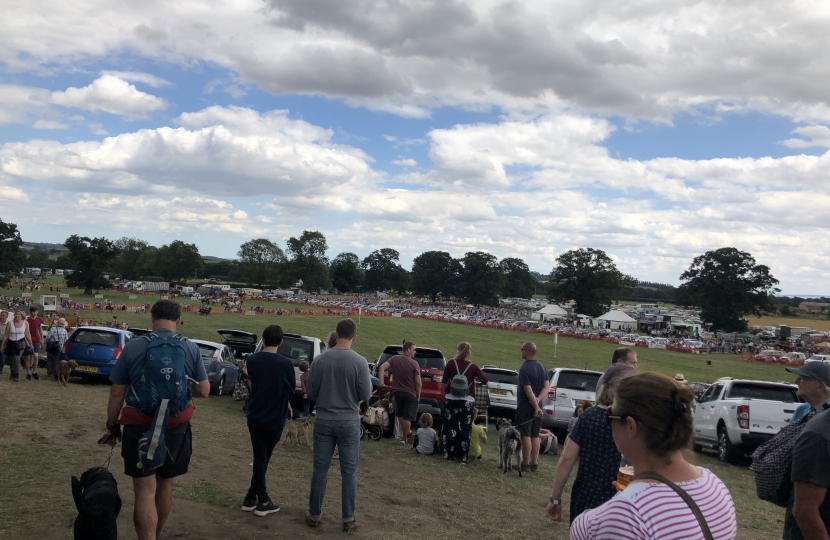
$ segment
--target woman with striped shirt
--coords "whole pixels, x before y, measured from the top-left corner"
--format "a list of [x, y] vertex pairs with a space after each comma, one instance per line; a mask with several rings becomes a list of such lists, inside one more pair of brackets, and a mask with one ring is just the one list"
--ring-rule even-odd
[[693, 434], [692, 411], [693, 390], [661, 374], [645, 372], [622, 378], [613, 386], [614, 398], [608, 416], [616, 446], [633, 467], [635, 479], [625, 490], [601, 506], [584, 512], [573, 522], [570, 533], [571, 540], [673, 540], [705, 540], [702, 528], [688, 503], [666, 483], [648, 479], [636, 480], [637, 474], [656, 473], [676, 485], [688, 494], [700, 510], [707, 526], [715, 540], [730, 540], [736, 537], [737, 527], [734, 503], [726, 487], [712, 472], [685, 462], [682, 452], [691, 446]]

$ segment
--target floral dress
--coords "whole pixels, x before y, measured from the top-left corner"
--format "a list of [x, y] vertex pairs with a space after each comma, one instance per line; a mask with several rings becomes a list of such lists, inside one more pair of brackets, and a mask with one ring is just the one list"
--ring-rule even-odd
[[473, 415], [475, 406], [474, 399], [469, 397], [463, 398], [452, 398], [447, 395], [442, 421], [442, 433], [443, 457], [448, 460], [460, 459], [463, 463], [467, 463], [473, 420]]

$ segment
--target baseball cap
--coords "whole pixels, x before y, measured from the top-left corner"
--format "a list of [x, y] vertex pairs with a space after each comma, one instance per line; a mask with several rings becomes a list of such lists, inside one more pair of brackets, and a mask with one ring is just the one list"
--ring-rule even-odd
[[819, 380], [830, 388], [830, 365], [824, 363], [819, 361], [807, 362], [802, 368], [785, 368], [785, 370], [798, 376]]

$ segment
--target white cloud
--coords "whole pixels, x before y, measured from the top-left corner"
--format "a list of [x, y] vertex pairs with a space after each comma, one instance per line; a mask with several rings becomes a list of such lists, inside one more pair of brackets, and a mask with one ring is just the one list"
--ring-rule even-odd
[[148, 73], [127, 71], [103, 71], [100, 75], [109, 75], [120, 79], [124, 81], [143, 83], [155, 88], [163, 87], [172, 85], [169, 81]]
[[58, 130], [67, 129], [69, 126], [66, 124], [61, 122], [49, 120], [45, 120], [41, 119], [36, 121], [33, 125], [35, 129]]
[[625, 2], [579, 3], [550, 0], [506, 2], [499, 0], [465, 0], [401, 2], [362, 0], [249, 0], [222, 4], [149, 2], [117, 4], [96, 0], [69, 3], [46, 0], [33, 7], [30, 2], [8, 5], [0, 24], [0, 56], [11, 70], [60, 69], [125, 51], [149, 59], [171, 61], [186, 66], [205, 61], [231, 70], [244, 80], [272, 93], [301, 93], [344, 98], [354, 104], [411, 117], [426, 117], [435, 106], [449, 105], [473, 108], [499, 105], [511, 110], [557, 109], [569, 106], [631, 118], [670, 120], [673, 112], [690, 110], [715, 115], [731, 111], [760, 110], [803, 120], [830, 120], [824, 81], [830, 68], [830, 57], [824, 53], [830, 6], [822, 2], [783, 3], [772, 0], [726, 4], [713, 0], [643, 1], [634, 9]]
[[399, 159], [392, 161], [393, 164], [401, 166], [414, 167], [416, 167], [418, 164], [416, 160], [411, 158], [407, 158], [409, 159]]
[[164, 109], [168, 106], [167, 102], [162, 98], [139, 91], [135, 86], [114, 75], [104, 74], [87, 86], [82, 88], [71, 87], [63, 91], [53, 92], [51, 99], [52, 103], [66, 107], [74, 107], [91, 111], [102, 111], [131, 118], [143, 117], [148, 113]]
[[0, 125], [11, 123], [26, 123], [30, 121], [32, 115], [43, 113], [48, 108], [50, 96], [49, 92], [44, 89], [18, 85], [0, 84]]
[[99, 135], [107, 135], [108, 131], [104, 128], [102, 124], [95, 122], [91, 122], [88, 127], [90, 131], [94, 134]]
[[830, 129], [826, 126], [815, 125], [797, 128], [792, 132], [804, 138], [800, 139], [793, 138], [783, 141], [784, 145], [791, 148], [801, 148], [821, 146], [830, 148]]

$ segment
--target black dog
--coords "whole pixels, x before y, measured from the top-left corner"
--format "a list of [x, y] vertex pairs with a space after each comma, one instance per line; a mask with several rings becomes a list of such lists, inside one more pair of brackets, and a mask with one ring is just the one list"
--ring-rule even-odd
[[117, 540], [117, 518], [120, 512], [122, 502], [118, 492], [116, 480], [109, 471], [101, 467], [93, 467], [83, 473], [80, 479], [72, 476], [72, 489], [74, 502], [79, 513], [74, 522], [74, 540]]

